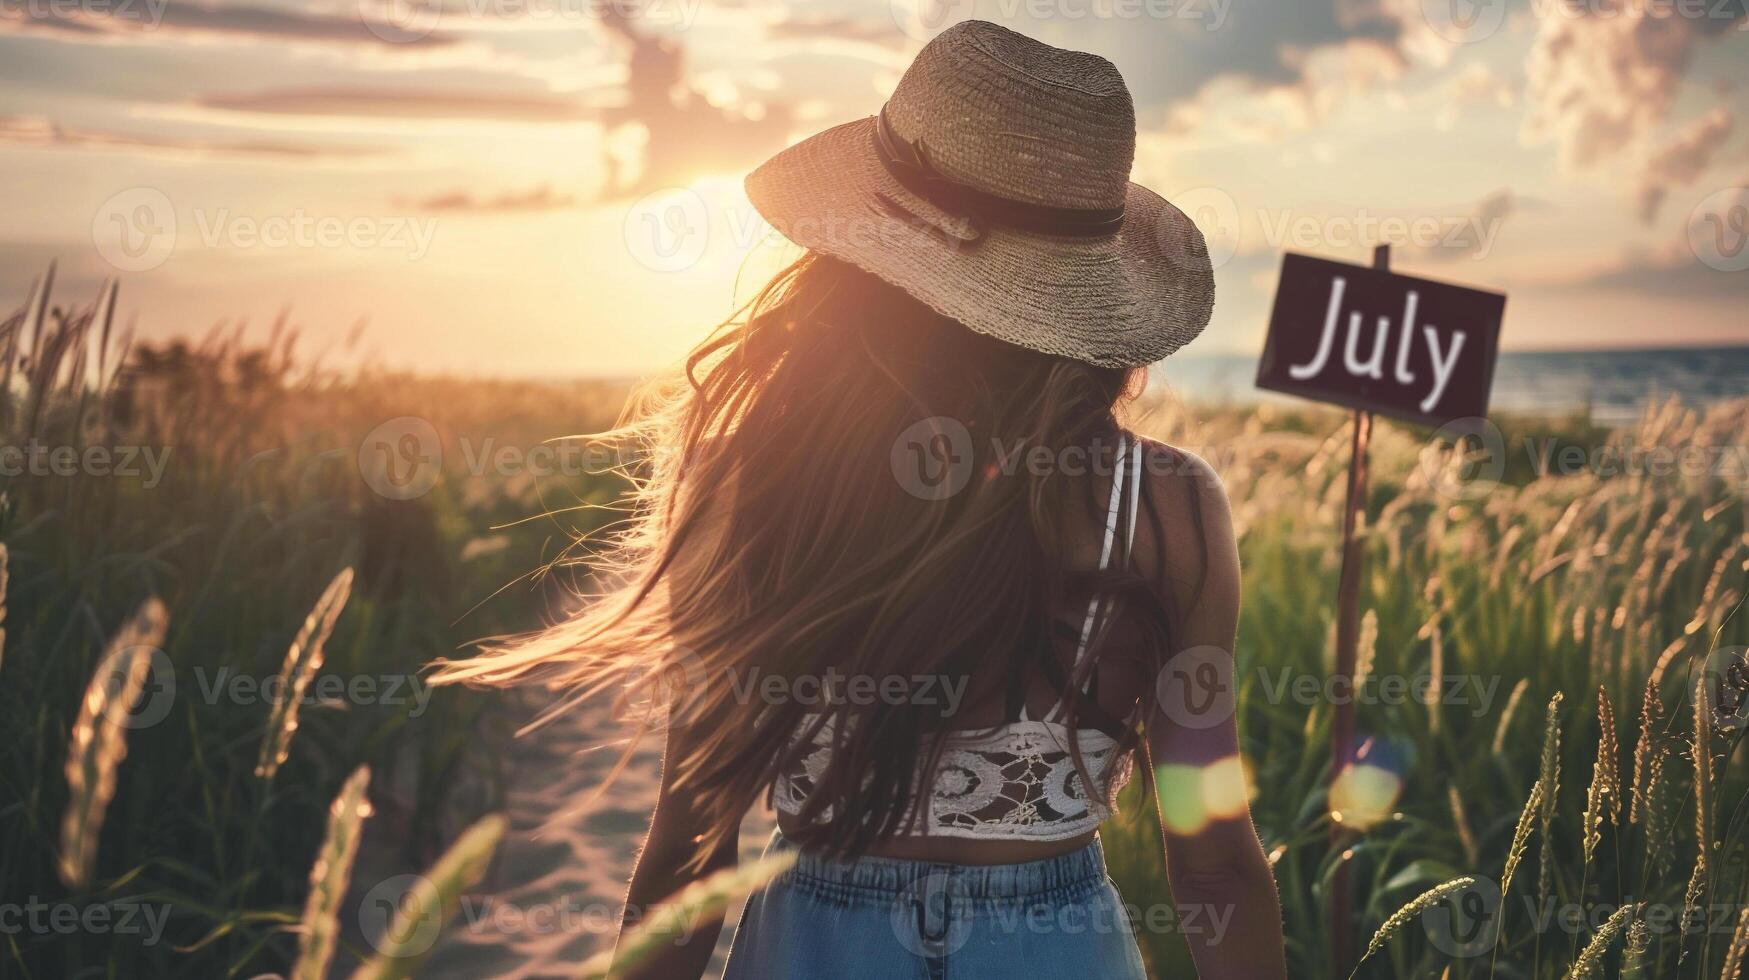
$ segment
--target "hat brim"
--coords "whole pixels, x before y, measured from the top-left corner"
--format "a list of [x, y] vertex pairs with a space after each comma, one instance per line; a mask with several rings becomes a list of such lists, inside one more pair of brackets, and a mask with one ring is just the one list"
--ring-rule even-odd
[[836, 126], [781, 151], [746, 177], [745, 188], [751, 202], [776, 231], [800, 246], [848, 261], [978, 332], [1020, 346], [1107, 367], [1133, 367], [1153, 363], [1178, 350], [1205, 329], [1213, 308], [1214, 280], [1207, 247], [1197, 226], [1172, 204], [1140, 185], [1129, 183], [1122, 227], [1115, 235], [1096, 239], [1049, 235], [990, 225], [971, 241], [964, 220], [909, 192], [882, 167], [873, 145], [873, 118]]

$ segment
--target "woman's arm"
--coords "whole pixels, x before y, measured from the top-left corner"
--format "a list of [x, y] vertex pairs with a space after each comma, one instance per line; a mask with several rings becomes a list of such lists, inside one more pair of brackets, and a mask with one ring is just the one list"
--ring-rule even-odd
[[1201, 980], [1269, 980], [1286, 977], [1281, 911], [1275, 882], [1250, 817], [1238, 741], [1233, 660], [1240, 594], [1239, 562], [1229, 506], [1218, 479], [1206, 463], [1191, 456], [1189, 470], [1155, 480], [1156, 501], [1165, 493], [1195, 506], [1171, 510], [1199, 516], [1185, 534], [1173, 534], [1175, 520], [1165, 520], [1166, 540], [1180, 546], [1169, 553], [1181, 558], [1186, 542], [1205, 541], [1204, 559], [1188, 581], [1170, 576], [1163, 586], [1180, 615], [1177, 651], [1163, 669], [1148, 726], [1149, 747], [1156, 774], [1168, 875], [1174, 900], [1187, 922], [1200, 922], [1201, 928], [1185, 930]]
[[[658, 911], [660, 904], [695, 880], [737, 864], [737, 849], [733, 835], [712, 853], [702, 869], [682, 871], [698, 852], [697, 838], [704, 828], [701, 820], [689, 805], [688, 793], [673, 789], [674, 760], [688, 749], [684, 725], [668, 733], [661, 783], [656, 809], [652, 815], [649, 834], [631, 880], [617, 943], [623, 942], [627, 929]], [[630, 971], [616, 965], [611, 975], [665, 980], [700, 977], [708, 964], [722, 928], [721, 917], [705, 922], [690, 923], [675, 943], [663, 945], [655, 955]]]

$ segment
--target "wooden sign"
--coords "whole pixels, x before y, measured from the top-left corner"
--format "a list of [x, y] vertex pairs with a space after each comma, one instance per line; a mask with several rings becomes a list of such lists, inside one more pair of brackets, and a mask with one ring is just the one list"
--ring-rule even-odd
[[1256, 386], [1433, 426], [1486, 414], [1506, 297], [1499, 294], [1288, 252], [1284, 260]]

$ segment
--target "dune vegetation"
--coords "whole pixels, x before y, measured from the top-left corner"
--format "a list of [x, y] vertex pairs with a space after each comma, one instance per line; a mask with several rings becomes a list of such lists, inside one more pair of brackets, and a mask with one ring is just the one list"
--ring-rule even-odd
[[[623, 385], [489, 382], [329, 370], [281, 323], [259, 343], [230, 328], [197, 343], [132, 344], [114, 322], [114, 291], [62, 308], [47, 283], [0, 328], [0, 602], [0, 874], [8, 901], [77, 911], [136, 909], [157, 931], [45, 923], [0, 935], [0, 974], [22, 976], [326, 976], [333, 963], [363, 963], [362, 976], [407, 975], [416, 961], [360, 945], [352, 902], [361, 835], [392, 849], [401, 867], [428, 867], [430, 890], [399, 915], [442, 914], [480, 877], [504, 828], [495, 749], [509, 733], [499, 697], [423, 684], [424, 666], [480, 637], [537, 626], [568, 600], [567, 554], [610, 522], [625, 482], [601, 447], [549, 439], [606, 427], [628, 394]], [[1654, 405], [1635, 426], [1604, 430], [1582, 419], [1501, 418], [1495, 467], [1418, 429], [1380, 424], [1367, 505], [1359, 759], [1331, 788], [1328, 756], [1337, 542], [1348, 450], [1346, 415], [1307, 408], [1183, 405], [1155, 396], [1133, 425], [1205, 455], [1221, 473], [1233, 500], [1246, 583], [1236, 674], [1250, 803], [1282, 890], [1293, 976], [1327, 976], [1332, 938], [1331, 881], [1346, 866], [1359, 977], [1738, 977], [1749, 948], [1749, 775], [1742, 746], [1749, 540], [1743, 464], [1749, 402]], [[1154, 810], [1130, 788], [1106, 841], [1115, 879], [1142, 916], [1137, 930], [1157, 976], [1188, 975], [1184, 931], [1217, 928], [1215, 911], [1173, 910], [1160, 873]], [[775, 865], [695, 888], [688, 900], [722, 909]], [[1604, 465], [1631, 449], [1688, 451], [1705, 466]], [[1586, 462], [1554, 466], [1569, 446]]]

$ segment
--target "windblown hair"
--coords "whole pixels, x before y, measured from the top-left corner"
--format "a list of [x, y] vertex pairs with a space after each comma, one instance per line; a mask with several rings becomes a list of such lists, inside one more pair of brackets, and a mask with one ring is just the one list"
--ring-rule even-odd
[[[1102, 628], [1074, 676], [1069, 669], [1082, 610], [1095, 594], [1115, 598], [1150, 677], [1163, 658], [1172, 617], [1159, 593], [1118, 554], [1111, 571], [1076, 570], [1070, 552], [1104, 521], [1107, 487], [1086, 473], [1111, 474], [1122, 405], [1138, 393], [1136, 375], [1016, 347], [970, 331], [868, 273], [812, 253], [777, 275], [746, 308], [691, 353], [684, 377], [659, 396], [640, 398], [610, 436], [642, 447], [628, 518], [607, 549], [588, 559], [593, 596], [574, 617], [554, 627], [439, 666], [438, 681], [494, 685], [539, 681], [567, 691], [554, 711], [610, 691], [640, 731], [668, 730], [670, 776], [707, 823], [698, 859], [735, 838], [742, 816], [784, 772], [794, 772], [818, 726], [831, 723], [835, 748], [802, 813], [803, 842], [836, 854], [855, 854], [910, 827], [913, 791], [933, 779], [946, 730], [969, 727], [939, 709], [885, 698], [763, 698], [761, 683], [775, 675], [792, 691], [798, 678], [945, 678], [968, 683], [960, 712], [1021, 697], [1039, 676], [1064, 693], [1066, 724], [1107, 729], [1127, 754], [1140, 744], [1135, 718], [1107, 718], [1080, 686], [1105, 655]], [[1048, 460], [1087, 459], [1087, 466], [1027, 465], [1043, 449]], [[1088, 778], [1077, 744], [1072, 753], [1091, 795], [1111, 792]], [[1156, 520], [1145, 494], [1140, 512]]]

